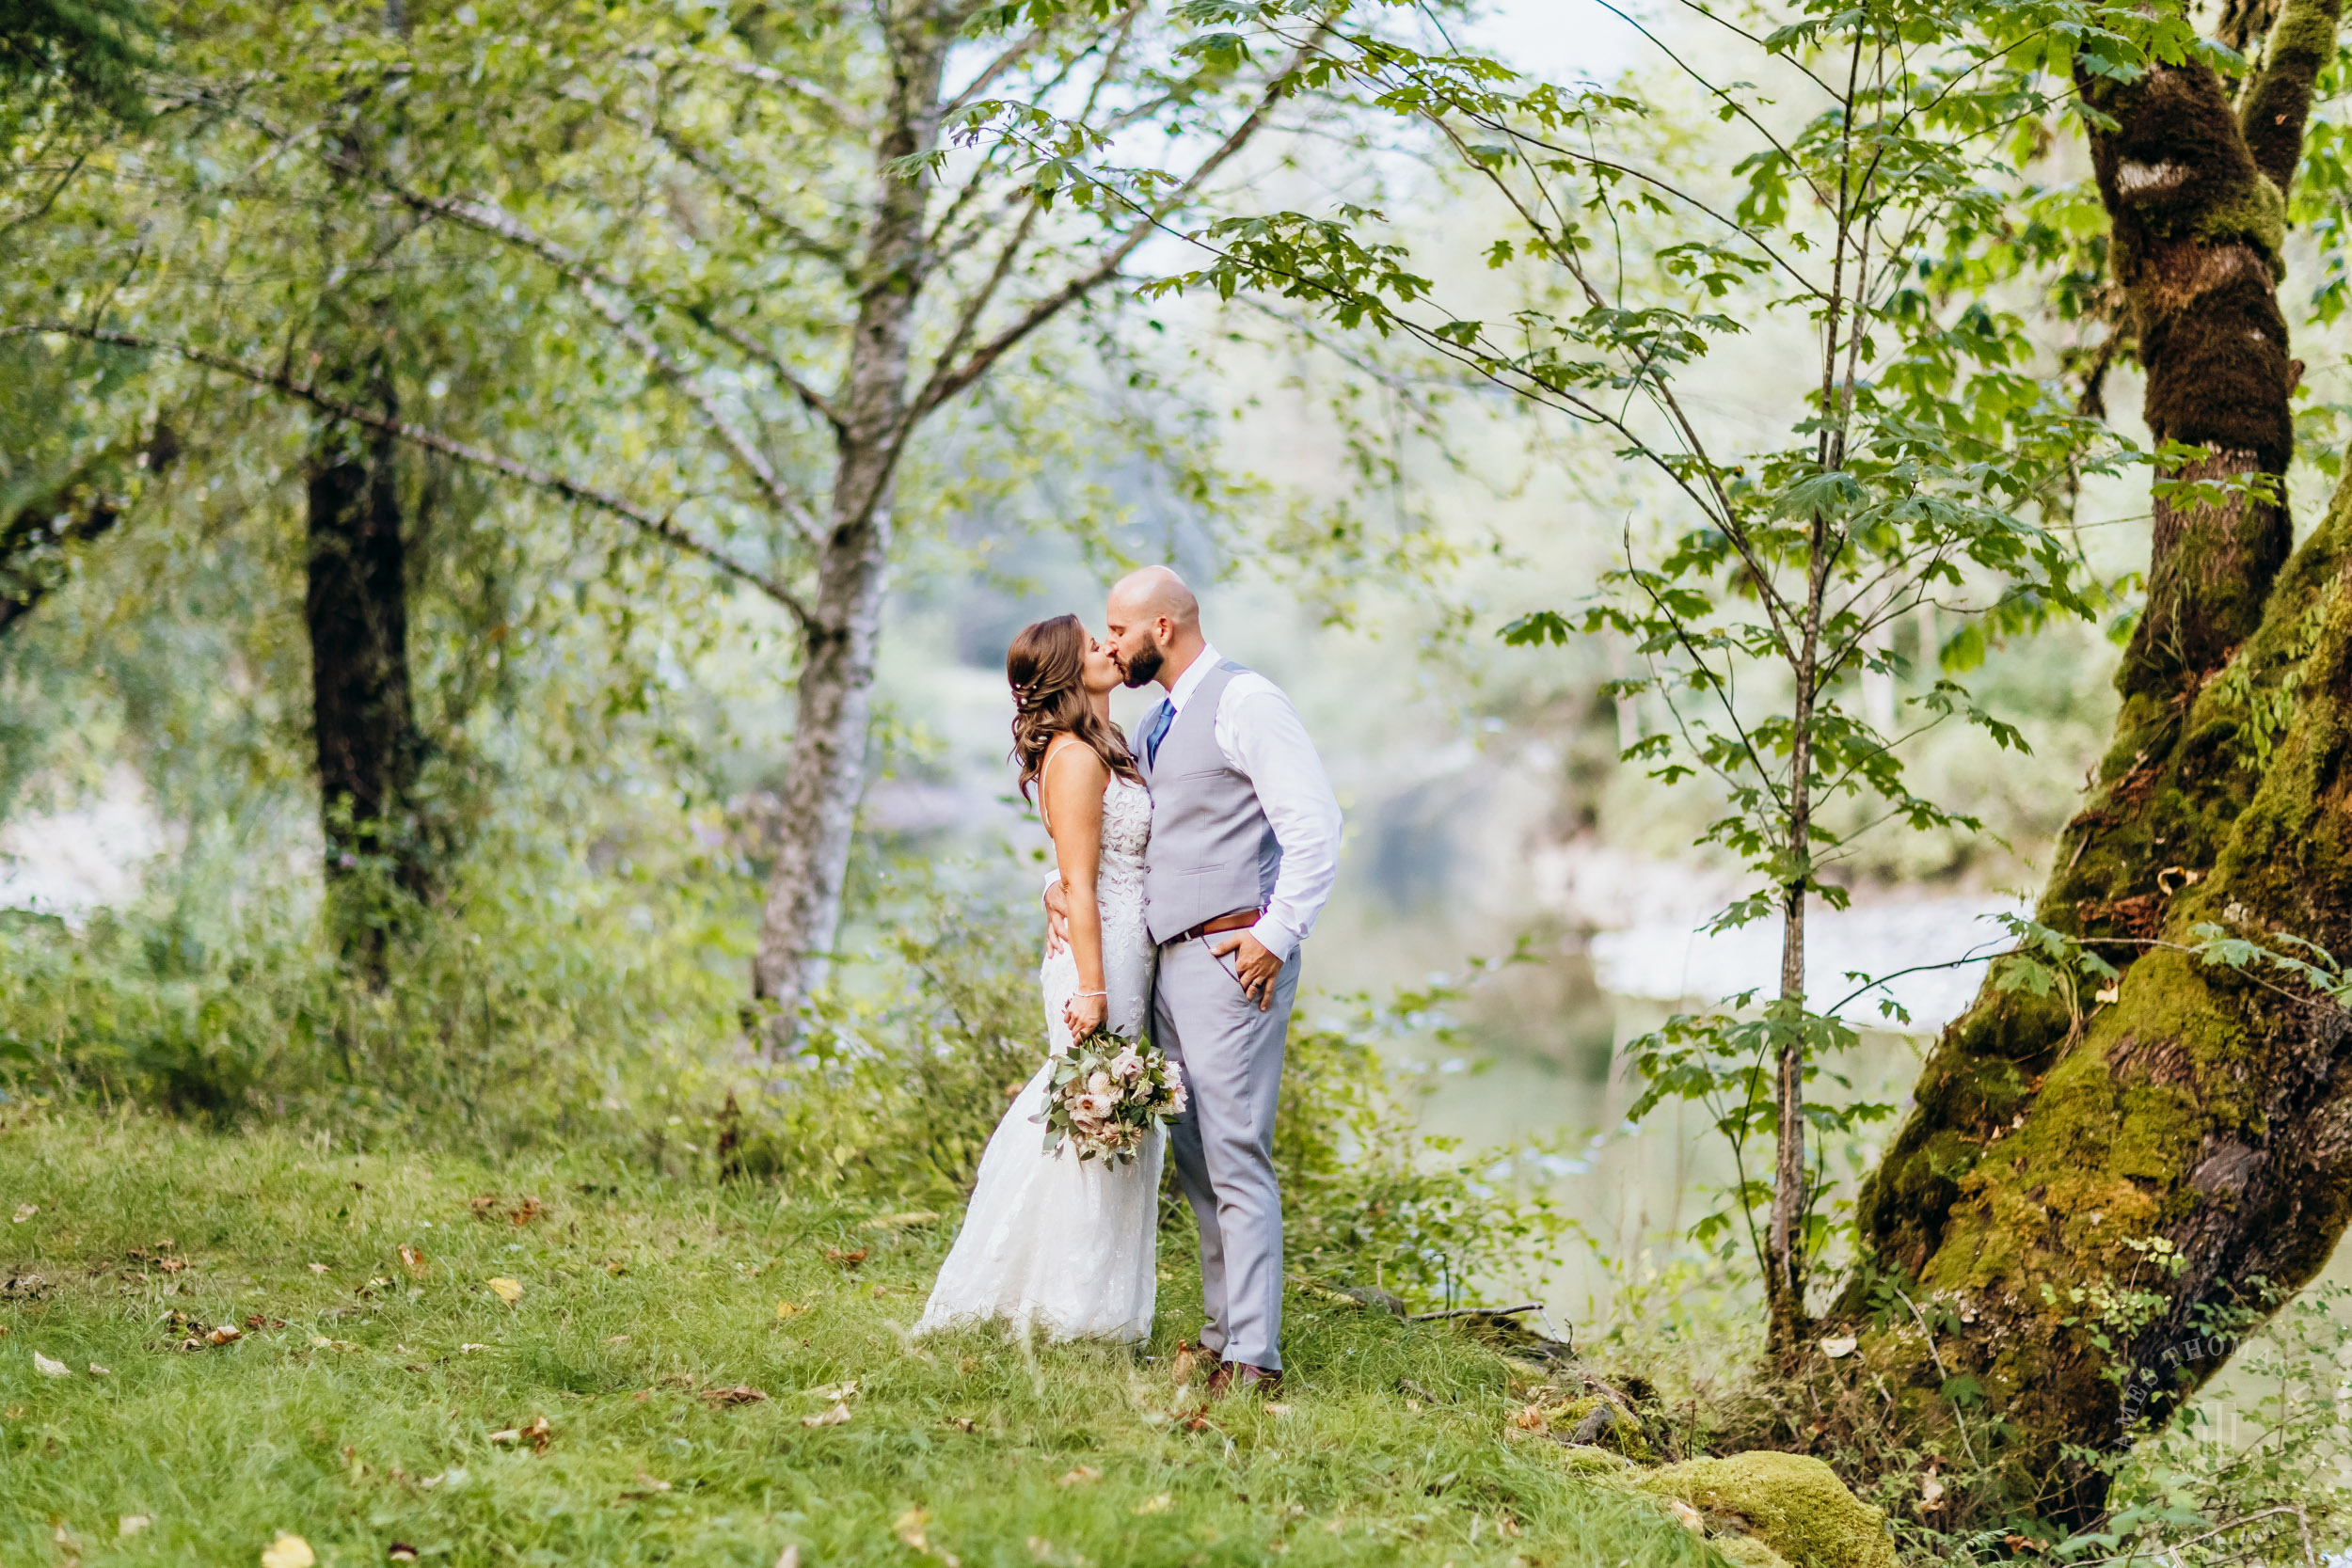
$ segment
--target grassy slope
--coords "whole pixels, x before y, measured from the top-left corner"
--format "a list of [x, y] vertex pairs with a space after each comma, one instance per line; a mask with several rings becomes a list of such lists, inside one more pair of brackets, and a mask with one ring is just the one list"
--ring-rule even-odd
[[[1509, 1369], [1447, 1331], [1292, 1301], [1289, 1413], [1220, 1405], [1207, 1432], [1171, 1422], [1166, 1355], [1199, 1312], [1189, 1259], [1165, 1260], [1160, 1335], [1142, 1357], [1106, 1347], [1011, 1347], [989, 1332], [905, 1344], [948, 1227], [873, 1229], [865, 1215], [784, 1199], [771, 1188], [683, 1188], [574, 1160], [489, 1167], [445, 1155], [341, 1156], [282, 1133], [222, 1139], [141, 1120], [16, 1115], [0, 1133], [0, 1276], [41, 1275], [46, 1288], [0, 1302], [0, 1562], [253, 1562], [279, 1530], [302, 1534], [329, 1566], [384, 1562], [393, 1542], [413, 1543], [428, 1562], [769, 1563], [796, 1543], [808, 1565], [961, 1560], [963, 1564], [1344, 1563], [1663, 1565], [1714, 1560], [1688, 1533], [1609, 1491], [1566, 1477], [1554, 1444], [1505, 1438]], [[173, 1311], [214, 1324], [264, 1318], [241, 1342], [194, 1353], [174, 1349]], [[804, 1428], [828, 1404], [804, 1390], [857, 1378], [847, 1424]], [[526, 1224], [473, 1217], [469, 1201], [483, 1193], [546, 1206]], [[553, 1433], [543, 1454], [493, 1444], [487, 1434], [546, 1417]], [[716, 1408], [699, 1391], [744, 1382], [768, 1391], [765, 1402]], [[128, 1257], [167, 1238], [189, 1267], [170, 1273]], [[911, 1509], [928, 1510], [927, 1557], [896, 1533]], [[825, 1247], [872, 1249], [854, 1273], [827, 1262]], [[425, 1277], [412, 1280], [397, 1256], [402, 1243], [423, 1249]], [[511, 1309], [484, 1286], [495, 1275], [525, 1288]], [[71, 1377], [40, 1375], [35, 1352], [70, 1365]], [[152, 1528], [119, 1538], [123, 1514], [151, 1515]], [[1398, 1390], [1403, 1379], [1441, 1399], [1426, 1408]]]

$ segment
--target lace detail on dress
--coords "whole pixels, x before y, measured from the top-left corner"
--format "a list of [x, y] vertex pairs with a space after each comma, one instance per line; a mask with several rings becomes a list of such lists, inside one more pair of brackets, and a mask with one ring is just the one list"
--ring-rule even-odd
[[[1140, 1338], [1150, 1332], [1156, 1296], [1156, 1212], [1166, 1140], [1164, 1129], [1146, 1141], [1134, 1163], [1116, 1166], [1044, 1150], [1041, 1114], [1050, 1060], [1024, 1087], [990, 1139], [966, 1216], [915, 1332], [993, 1319], [1041, 1330], [1050, 1338]], [[1143, 921], [1143, 860], [1152, 824], [1149, 790], [1115, 775], [1105, 785], [1098, 885], [1109, 1025], [1118, 1033], [1140, 1039], [1148, 1015], [1156, 954]], [[1062, 1010], [1078, 988], [1075, 957], [1066, 948], [1042, 962], [1040, 983], [1052, 1055], [1065, 1053], [1072, 1044]]]
[[[1143, 785], [1114, 775], [1105, 785], [1097, 883], [1109, 1028], [1125, 1037], [1140, 1039], [1146, 1025], [1156, 950], [1146, 929], [1143, 893], [1144, 859], [1151, 830], [1151, 797]], [[1063, 1007], [1078, 989], [1075, 955], [1067, 947], [1042, 960], [1041, 981], [1052, 1056], [1066, 1054], [1073, 1044], [1063, 1016]]]

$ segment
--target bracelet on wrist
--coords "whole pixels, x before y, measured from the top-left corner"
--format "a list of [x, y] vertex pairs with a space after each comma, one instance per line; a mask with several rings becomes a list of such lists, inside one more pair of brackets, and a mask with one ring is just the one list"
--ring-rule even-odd
[[1089, 997], [1097, 997], [1107, 998], [1107, 992], [1104, 990], [1080, 990], [1073, 993], [1073, 1000]]

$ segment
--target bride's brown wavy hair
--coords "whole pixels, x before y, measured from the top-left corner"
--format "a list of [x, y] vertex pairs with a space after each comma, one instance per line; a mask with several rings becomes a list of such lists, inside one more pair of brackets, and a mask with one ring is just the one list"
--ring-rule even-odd
[[1095, 714], [1082, 684], [1089, 638], [1078, 617], [1067, 614], [1026, 626], [1012, 640], [1007, 655], [1007, 673], [1017, 708], [1012, 723], [1013, 758], [1020, 767], [1019, 789], [1026, 802], [1054, 739], [1066, 733], [1090, 748], [1112, 773], [1140, 784], [1139, 772], [1119, 726]]

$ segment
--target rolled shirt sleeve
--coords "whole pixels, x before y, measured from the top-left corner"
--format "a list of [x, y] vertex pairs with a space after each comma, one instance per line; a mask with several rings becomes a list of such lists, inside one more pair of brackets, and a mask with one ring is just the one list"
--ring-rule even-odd
[[1299, 715], [1287, 696], [1265, 678], [1251, 673], [1235, 677], [1226, 688], [1216, 715], [1216, 738], [1229, 764], [1249, 779], [1282, 853], [1269, 906], [1250, 932], [1260, 943], [1287, 963], [1311, 931], [1334, 886], [1343, 819], [1339, 804]]

